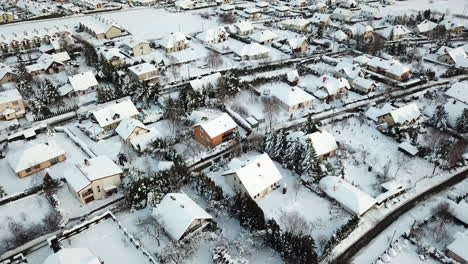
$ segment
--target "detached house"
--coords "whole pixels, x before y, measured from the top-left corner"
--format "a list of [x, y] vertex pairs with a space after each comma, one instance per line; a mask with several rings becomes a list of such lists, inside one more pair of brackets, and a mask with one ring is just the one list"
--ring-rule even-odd
[[81, 73], [68, 77], [69, 83], [59, 88], [60, 93], [63, 97], [63, 95], [71, 95], [73, 96], [84, 95], [91, 92], [96, 91], [99, 85], [92, 71], [91, 71]]
[[42, 264], [78, 264], [82, 263], [91, 264], [101, 264], [103, 263], [101, 259], [93, 254], [91, 250], [87, 248], [62, 248], [57, 252], [50, 255], [46, 258]]
[[5, 12], [1, 10], [0, 11], [0, 23], [6, 23], [14, 21], [14, 15], [10, 12]]
[[371, 80], [363, 78], [364, 77], [356, 77], [352, 82], [352, 87], [357, 91], [360, 93], [365, 94], [374, 91], [378, 86], [379, 85], [375, 82]]
[[0, 92], [0, 120], [9, 120], [17, 118], [22, 116], [26, 113], [23, 99], [21, 95], [17, 89], [5, 90], [7, 91]]
[[203, 122], [194, 126], [194, 138], [203, 145], [211, 147], [215, 147], [220, 144], [234, 138], [234, 133], [237, 127], [236, 123], [227, 113], [223, 113], [223, 114], [211, 120]]
[[327, 131], [323, 130], [324, 131], [318, 131], [311, 134], [305, 135], [304, 132], [300, 131], [290, 133], [287, 137], [288, 140], [291, 141], [297, 140], [303, 144], [307, 144], [309, 141], [313, 146], [317, 156], [320, 160], [324, 160], [335, 156], [335, 152], [338, 148], [338, 146], [335, 137]]
[[188, 238], [201, 231], [213, 221], [212, 217], [189, 197], [183, 193], [167, 193], [158, 205], [153, 209], [152, 214], [172, 240], [177, 241], [181, 241]]
[[155, 84], [160, 82], [160, 78], [158, 69], [153, 65], [153, 64], [145, 62], [128, 68], [131, 79], [132, 78], [136, 81]]
[[230, 15], [235, 13], [235, 7], [231, 5], [221, 5], [219, 8], [222, 14], [226, 15]]
[[250, 43], [252, 44], [247, 44], [243, 46], [240, 50], [234, 52], [243, 60], [256, 60], [268, 58], [270, 55], [270, 49], [264, 46], [257, 43]]
[[287, 42], [290, 48], [292, 53], [296, 53], [301, 54], [305, 53], [309, 50], [310, 46], [310, 44], [308, 40], [304, 37], [297, 37], [299, 38], [288, 39]]
[[364, 74], [359, 64], [352, 64], [346, 61], [341, 61], [335, 66], [334, 71], [334, 76], [338, 78], [345, 78], [350, 82], [352, 82], [355, 78], [364, 76]]
[[445, 54], [441, 55], [438, 57], [438, 61], [442, 62], [446, 64], [454, 65], [455, 67], [462, 68], [467, 68], [468, 66], [468, 58], [466, 53], [463, 47], [457, 47], [459, 48], [451, 49], [447, 52]]
[[103, 129], [107, 130], [116, 128], [121, 121], [128, 118], [134, 118], [139, 113], [137, 109], [131, 100], [126, 100], [116, 103], [112, 103], [107, 105], [100, 109], [96, 110], [92, 113], [94, 118]]
[[455, 233], [454, 237], [454, 241], [447, 246], [447, 252], [448, 250], [447, 256], [459, 263], [464, 264], [468, 264], [468, 250], [467, 252], [466, 247], [468, 244], [468, 233], [466, 230], [465, 233], [459, 232]]
[[386, 123], [390, 126], [404, 126], [411, 125], [419, 121], [421, 117], [421, 114], [416, 103], [412, 103], [391, 111], [387, 114], [379, 117], [378, 123]]
[[378, 32], [381, 36], [388, 40], [393, 41], [395, 41], [408, 38], [412, 32], [409, 29], [402, 25], [395, 25], [386, 28]]
[[98, 16], [94, 16], [88, 20], [83, 20], [85, 21], [80, 22], [80, 26], [84, 31], [93, 36], [98, 40], [107, 39], [111, 39], [123, 36], [128, 35], [128, 32], [121, 26], [115, 22], [106, 18]]
[[353, 12], [351, 10], [340, 8], [336, 8], [333, 12], [331, 16], [334, 19], [342, 21], [350, 21], [353, 16]]
[[448, 19], [444, 19], [446, 20], [441, 21], [439, 25], [440, 25], [447, 31], [456, 35], [460, 34], [463, 32], [464, 28], [463, 24], [457, 21], [455, 21]]
[[244, 12], [246, 17], [252, 20], [256, 20], [261, 18], [262, 16], [262, 10], [258, 8], [246, 8]]
[[124, 41], [122, 47], [124, 51], [128, 54], [132, 56], [140, 56], [148, 54], [152, 51], [151, 50], [149, 42], [140, 40], [137, 40], [133, 38], [131, 38]]
[[275, 101], [284, 109], [289, 112], [292, 112], [304, 109], [310, 107], [312, 104], [313, 98], [314, 97], [300, 88], [296, 87], [285, 86], [287, 87], [279, 87], [276, 89], [272, 89], [271, 93]]
[[190, 42], [187, 38], [185, 34], [181, 32], [174, 32], [165, 38], [157, 42], [160, 46], [164, 48], [167, 53], [175, 52], [183, 50], [189, 48], [190, 44]]
[[325, 100], [330, 101], [340, 98], [347, 93], [350, 88], [350, 84], [346, 79], [342, 78], [336, 78], [326, 75], [321, 77], [318, 81], [317, 86], [316, 84], [318, 90], [315, 91], [314, 94], [317, 98]]
[[136, 119], [132, 118], [127, 118], [129, 119], [125, 119], [120, 122], [116, 129], [117, 134], [121, 137], [124, 142], [128, 142], [136, 137], [150, 132], [150, 129], [148, 128], [140, 121]]
[[434, 32], [434, 31], [438, 26], [439, 25], [429, 20], [424, 20], [424, 21], [417, 25], [415, 29], [416, 32], [423, 35], [428, 35]]
[[9, 158], [8, 162], [11, 168], [18, 176], [22, 178], [30, 175], [50, 167], [66, 159], [65, 155], [65, 151], [53, 142], [49, 142], [47, 143], [42, 143], [34, 145], [22, 146], [13, 153], [9, 153]]
[[115, 67], [120, 67], [126, 65], [127, 63], [126, 61], [127, 57], [121, 53], [119, 48], [115, 48], [99, 47], [95, 50], [100, 54], [106, 59], [108, 63]]
[[256, 8], [260, 9], [263, 13], [267, 12], [270, 6], [270, 4], [266, 2], [261, 1], [259, 2], [258, 2], [255, 4]]
[[251, 35], [250, 38], [255, 41], [262, 45], [271, 43], [279, 37], [276, 33], [270, 30], [262, 30], [264, 31], [259, 31]]
[[290, 8], [286, 6], [277, 6], [275, 9], [276, 13], [279, 17], [283, 17], [291, 15], [290, 14]]
[[242, 22], [237, 23], [233, 26], [234, 28], [234, 32], [232, 33], [235, 33], [239, 35], [244, 36], [251, 34], [254, 30], [254, 26], [249, 22], [245, 21], [240, 21]]
[[275, 165], [268, 155], [265, 153], [256, 157], [247, 164], [236, 170], [231, 170], [224, 173], [223, 175], [237, 193], [248, 195], [253, 199], [257, 200], [265, 196], [279, 186], [279, 182], [282, 177]]
[[332, 22], [329, 14], [326, 14], [315, 12], [311, 19], [311, 23], [319, 26], [324, 27], [330, 25], [331, 23]]
[[17, 80], [17, 76], [9, 66], [5, 64], [1, 63], [0, 64], [0, 85], [7, 83], [14, 82]]
[[223, 27], [218, 27], [216, 28], [209, 29], [197, 35], [197, 38], [201, 40], [204, 44], [216, 44], [221, 43], [229, 39], [229, 35]]
[[86, 204], [92, 201], [105, 198], [116, 192], [117, 188], [121, 182], [120, 178], [123, 171], [109, 158], [106, 156], [99, 156], [89, 159], [85, 159], [83, 163], [77, 164], [73, 167], [67, 169], [64, 174], [65, 179], [69, 188], [69, 189], [82, 204]]
[[288, 19], [281, 22], [280, 23], [283, 28], [292, 30], [301, 31], [306, 31], [308, 30], [310, 25], [310, 21], [302, 18], [298, 19]]

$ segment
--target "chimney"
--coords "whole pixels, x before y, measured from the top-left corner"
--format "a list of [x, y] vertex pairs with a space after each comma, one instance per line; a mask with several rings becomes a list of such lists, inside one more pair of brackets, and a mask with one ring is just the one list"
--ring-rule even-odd
[[328, 79], [327, 78], [325, 75], [323, 78], [323, 82], [324, 82]]
[[175, 201], [177, 199], [175, 197], [171, 195], [170, 198]]
[[179, 205], [181, 206], [179, 207], [184, 208], [184, 205], [182, 204]]
[[87, 166], [91, 165], [90, 164], [88, 159], [84, 159], [84, 164]]

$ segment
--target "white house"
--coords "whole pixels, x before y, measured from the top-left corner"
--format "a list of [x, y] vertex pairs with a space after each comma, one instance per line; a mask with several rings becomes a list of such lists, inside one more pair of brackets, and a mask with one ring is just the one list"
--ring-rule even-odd
[[128, 142], [134, 138], [140, 135], [142, 135], [150, 132], [150, 129], [145, 126], [142, 122], [136, 119], [132, 118], [129, 118], [122, 120], [117, 127], [115, 131], [121, 137], [124, 142]]
[[280, 104], [282, 108], [289, 112], [301, 110], [312, 106], [313, 96], [301, 89], [302, 88], [288, 86], [286, 87], [281, 86], [271, 90], [272, 95], [276, 101]]
[[189, 197], [183, 193], [167, 193], [158, 205], [153, 209], [152, 214], [155, 219], [162, 225], [166, 233], [175, 241], [183, 240], [192, 236], [207, 226], [212, 221], [212, 217]]
[[257, 42], [262, 45], [271, 43], [279, 37], [276, 33], [270, 30], [261, 30], [263, 31], [259, 31], [251, 35], [250, 38], [256, 42]]
[[458, 82], [454, 84], [453, 84], [450, 89], [449, 89], [445, 92], [446, 96], [450, 97], [465, 104], [468, 104], [468, 83]]
[[367, 194], [344, 180], [334, 176], [326, 176], [320, 180], [319, 184], [321, 188], [327, 195], [335, 200], [342, 205], [344, 209], [353, 214], [359, 217], [361, 216], [376, 204], [376, 200]]
[[417, 25], [415, 29], [416, 32], [420, 34], [426, 35], [434, 31], [434, 29], [439, 25], [429, 20], [424, 20], [424, 21]]
[[241, 21], [241, 22], [234, 24], [235, 33], [237, 33], [239, 35], [244, 36], [253, 33], [254, 27], [251, 22], [245, 21]]
[[160, 79], [159, 71], [153, 64], [146, 62], [139, 64], [128, 68], [131, 77], [136, 81], [147, 83], [156, 84], [154, 83], [159, 83]]
[[270, 193], [278, 184], [282, 177], [275, 165], [268, 155], [265, 153], [256, 157], [244, 166], [234, 171], [228, 171], [223, 174], [236, 192], [248, 195], [253, 199], [258, 199]]
[[421, 117], [421, 114], [416, 103], [412, 103], [396, 109], [385, 115], [380, 117], [379, 119], [379, 123], [384, 123], [384, 122], [391, 126], [397, 125], [402, 126], [406, 125], [410, 125], [414, 123], [419, 121]]
[[379, 85], [375, 82], [369, 79], [368, 79], [358, 76], [352, 82], [352, 87], [357, 91], [361, 93], [368, 93], [375, 90], [378, 86]]
[[197, 35], [197, 38], [201, 40], [204, 44], [217, 44], [226, 41], [229, 37], [229, 35], [223, 27], [216, 27], [218, 28], [214, 28], [208, 29], [201, 33]]
[[350, 21], [353, 16], [353, 12], [351, 10], [340, 8], [336, 8], [333, 12], [331, 16], [334, 19], [342, 21]]
[[412, 31], [402, 25], [395, 25], [386, 28], [378, 32], [381, 36], [388, 40], [394, 41], [404, 39], [409, 37], [412, 32]]
[[181, 32], [176, 32], [172, 33], [166, 37], [155, 42], [164, 48], [167, 53], [175, 52], [180, 51], [186, 49], [190, 46], [190, 42], [185, 34]]
[[284, 5], [280, 6], [277, 6], [275, 9], [278, 16], [283, 17], [288, 16], [290, 13], [290, 8], [286, 6], [282, 6]]
[[120, 178], [123, 171], [109, 158], [106, 156], [99, 156], [89, 159], [85, 159], [83, 163], [77, 164], [65, 170], [64, 177], [70, 190], [81, 203], [86, 204], [92, 201], [105, 198], [116, 192], [117, 188], [121, 182]]
[[304, 132], [300, 131], [290, 133], [287, 137], [288, 140], [291, 141], [297, 140], [305, 144], [309, 139], [312, 144], [316, 153], [317, 157], [322, 160], [335, 156], [335, 152], [338, 148], [336, 140], [334, 136], [330, 133], [324, 130], [322, 131], [318, 131], [311, 134], [306, 135]]
[[122, 44], [122, 49], [128, 54], [132, 56], [140, 56], [148, 54], [151, 52], [150, 43], [146, 41], [133, 38], [129, 38], [125, 40], [124, 40]]
[[333, 71], [336, 78], [345, 78], [349, 81], [352, 82], [355, 78], [364, 76], [364, 74], [359, 64], [352, 64], [346, 61], [340, 61], [335, 67]]
[[95, 91], [99, 85], [92, 71], [83, 72], [69, 77], [68, 78], [69, 83], [59, 89], [61, 95], [71, 94], [72, 95], [83, 95], [87, 93]]
[[257, 43], [250, 43], [252, 44], [247, 44], [243, 46], [240, 50], [235, 51], [239, 57], [243, 60], [255, 60], [268, 58], [270, 55], [270, 49], [264, 46]]
[[217, 86], [222, 77], [221, 73], [217, 72], [197, 79], [195, 79], [189, 82], [191, 88], [196, 91], [202, 91], [202, 90], [207, 88], [210, 86], [215, 89]]
[[316, 24], [314, 25], [324, 26], [328, 25], [332, 22], [329, 14], [324, 14], [316, 12], [312, 17], [311, 19], [311, 23]]
[[316, 86], [317, 90], [313, 92], [316, 97], [320, 99], [327, 100], [334, 100], [341, 97], [347, 93], [350, 88], [349, 82], [344, 78], [336, 78], [329, 76], [325, 75], [317, 80]]
[[125, 101], [105, 105], [103, 108], [96, 110], [92, 113], [95, 120], [97, 121], [101, 128], [106, 129], [111, 129], [116, 128], [119, 123], [124, 119], [135, 117], [139, 112], [131, 100], [123, 100]]

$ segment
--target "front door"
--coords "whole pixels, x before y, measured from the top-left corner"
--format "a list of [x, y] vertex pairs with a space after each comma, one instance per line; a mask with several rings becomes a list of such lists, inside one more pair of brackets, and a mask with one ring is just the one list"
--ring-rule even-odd
[[92, 195], [88, 197], [85, 199], [85, 202], [86, 204], [92, 201], [94, 201], [94, 196]]

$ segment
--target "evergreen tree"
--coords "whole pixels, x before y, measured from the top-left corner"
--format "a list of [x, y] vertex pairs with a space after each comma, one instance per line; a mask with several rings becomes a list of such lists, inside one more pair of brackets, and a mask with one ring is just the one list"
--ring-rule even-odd
[[0, 185], [0, 198], [2, 198], [6, 196], [7, 195], [6, 191], [5, 191], [3, 186]]
[[289, 141], [288, 140], [286, 150], [284, 154], [284, 165], [290, 170], [296, 171], [297, 169], [297, 164], [301, 161], [297, 161], [301, 159], [300, 157], [301, 153], [300, 147], [302, 143], [300, 143], [298, 139], [293, 140]]
[[234, 209], [238, 215], [241, 226], [242, 226], [251, 230], [263, 230], [265, 227], [265, 221], [264, 214], [261, 208], [257, 204], [250, 196], [242, 194], [238, 194], [234, 199]]
[[45, 79], [43, 83], [41, 85], [41, 94], [42, 101], [46, 104], [52, 104], [60, 100], [60, 94], [56, 85], [52, 84], [52, 83], [49, 79]]
[[465, 108], [460, 116], [457, 120], [456, 125], [456, 130], [461, 133], [467, 133], [468, 131], [468, 109]]
[[308, 115], [307, 120], [307, 122], [305, 126], [304, 131], [307, 134], [311, 134], [317, 131], [318, 131], [316, 124], [312, 119], [311, 115]]
[[16, 67], [16, 73], [21, 81], [23, 81], [27, 83], [31, 83], [32, 81], [32, 75], [27, 71], [26, 66], [23, 62], [19, 62]]
[[50, 173], [46, 173], [43, 179], [42, 187], [46, 193], [52, 193], [56, 191], [56, 190], [59, 185], [58, 181], [52, 178], [49, 174]]
[[432, 10], [428, 9], [424, 11], [423, 15], [425, 19], [430, 20], [431, 18], [431, 11]]
[[438, 107], [437, 105], [436, 111], [433, 115], [428, 121], [428, 124], [432, 126], [441, 130], [446, 130], [447, 128], [447, 113], [443, 105], [439, 105]]
[[274, 150], [276, 145], [276, 138], [277, 140], [276, 134], [272, 133], [267, 133], [264, 139], [264, 142], [263, 147], [265, 152], [271, 157], [273, 157]]

